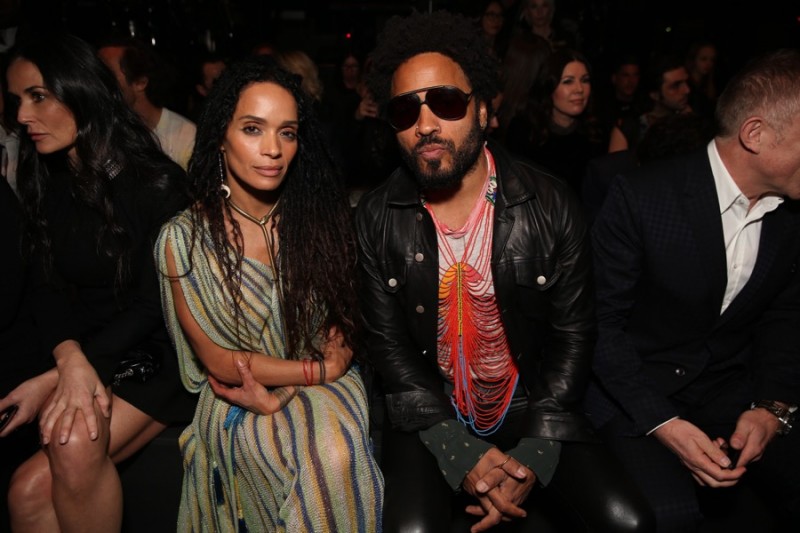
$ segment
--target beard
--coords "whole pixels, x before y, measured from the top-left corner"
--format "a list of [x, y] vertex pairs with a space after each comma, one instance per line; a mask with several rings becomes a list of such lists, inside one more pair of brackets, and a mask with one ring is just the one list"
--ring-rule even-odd
[[[422, 191], [445, 190], [453, 188], [459, 185], [467, 173], [477, 162], [483, 148], [484, 140], [484, 135], [477, 114], [465, 141], [457, 148], [453, 140], [446, 140], [436, 136], [423, 137], [410, 151], [402, 149], [401, 154], [404, 161], [414, 175], [418, 185]], [[423, 161], [418, 154], [418, 150], [429, 144], [441, 145], [451, 156], [452, 164], [450, 168], [442, 169], [442, 160], [434, 161]]]

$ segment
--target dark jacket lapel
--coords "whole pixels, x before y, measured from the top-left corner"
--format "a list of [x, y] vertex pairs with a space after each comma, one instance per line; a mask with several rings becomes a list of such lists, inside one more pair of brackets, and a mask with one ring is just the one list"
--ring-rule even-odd
[[695, 159], [691, 160], [684, 191], [686, 214], [696, 240], [696, 252], [714, 295], [714, 301], [718, 301], [721, 306], [727, 281], [727, 271], [723, 232], [718, 197], [713, 176], [705, 149]]

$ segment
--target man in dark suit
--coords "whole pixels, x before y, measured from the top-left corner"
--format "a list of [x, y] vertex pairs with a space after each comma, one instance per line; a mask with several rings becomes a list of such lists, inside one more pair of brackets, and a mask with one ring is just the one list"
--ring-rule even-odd
[[639, 483], [657, 514], [659, 531], [693, 531], [701, 524], [703, 507], [699, 504], [697, 487], [732, 487], [745, 478], [789, 513], [796, 524], [800, 499], [800, 430], [790, 431], [796, 406], [800, 403], [800, 234], [800, 186], [800, 51], [773, 52], [749, 64], [729, 83], [718, 104], [719, 133], [705, 150], [642, 169], [616, 180], [593, 227], [599, 330], [593, 366], [595, 377], [586, 398], [590, 418]]

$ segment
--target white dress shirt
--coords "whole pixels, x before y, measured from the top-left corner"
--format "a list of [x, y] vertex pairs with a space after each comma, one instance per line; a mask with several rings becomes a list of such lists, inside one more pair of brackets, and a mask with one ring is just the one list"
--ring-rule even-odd
[[783, 197], [771, 195], [761, 197], [752, 206], [746, 196], [741, 191], [726, 168], [719, 155], [715, 142], [712, 140], [708, 145], [708, 153], [718, 197], [723, 229], [727, 268], [727, 283], [721, 307], [720, 314], [724, 312], [731, 302], [739, 293], [751, 276], [758, 254], [763, 217], [767, 213], [776, 209], [783, 201]]

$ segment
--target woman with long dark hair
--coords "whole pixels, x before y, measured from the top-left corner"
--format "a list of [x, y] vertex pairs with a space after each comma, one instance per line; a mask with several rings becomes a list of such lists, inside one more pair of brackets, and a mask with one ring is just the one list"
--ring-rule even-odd
[[200, 396], [194, 420], [180, 438], [185, 470], [178, 531], [380, 531], [383, 479], [370, 450], [366, 394], [357, 366], [350, 366], [357, 330], [357, 301], [354, 283], [355, 253], [348, 202], [315, 119], [311, 99], [300, 90], [299, 78], [280, 69], [272, 58], [251, 58], [228, 68], [215, 84], [199, 122], [195, 148], [189, 167], [193, 205], [165, 226], [155, 249], [162, 274], [162, 296], [169, 329], [179, 355], [184, 386]]
[[514, 118], [509, 128], [506, 139], [507, 145], [511, 151], [540, 164], [568, 182], [576, 193], [580, 193], [580, 186], [588, 160], [605, 152], [599, 125], [591, 113], [591, 98], [592, 92], [590, 64], [580, 52], [568, 49], [559, 49], [552, 53], [546, 62], [531, 90], [525, 110]]
[[[120, 531], [122, 508], [121, 484], [114, 464], [138, 451], [170, 423], [189, 419], [194, 401], [180, 385], [177, 363], [164, 328], [152, 247], [161, 225], [187, 204], [185, 173], [162, 153], [148, 129], [125, 104], [113, 76], [88, 44], [73, 36], [54, 35], [21, 45], [12, 55], [7, 72], [8, 92], [21, 131], [18, 183], [23, 213], [23, 239], [34, 277], [34, 305], [42, 344], [56, 364], [51, 370], [23, 383], [8, 395], [19, 406], [12, 425], [33, 421], [38, 414], [43, 448], [17, 469], [8, 492], [14, 531]], [[124, 370], [145, 370], [126, 380]], [[112, 393], [107, 387], [116, 378]]]

